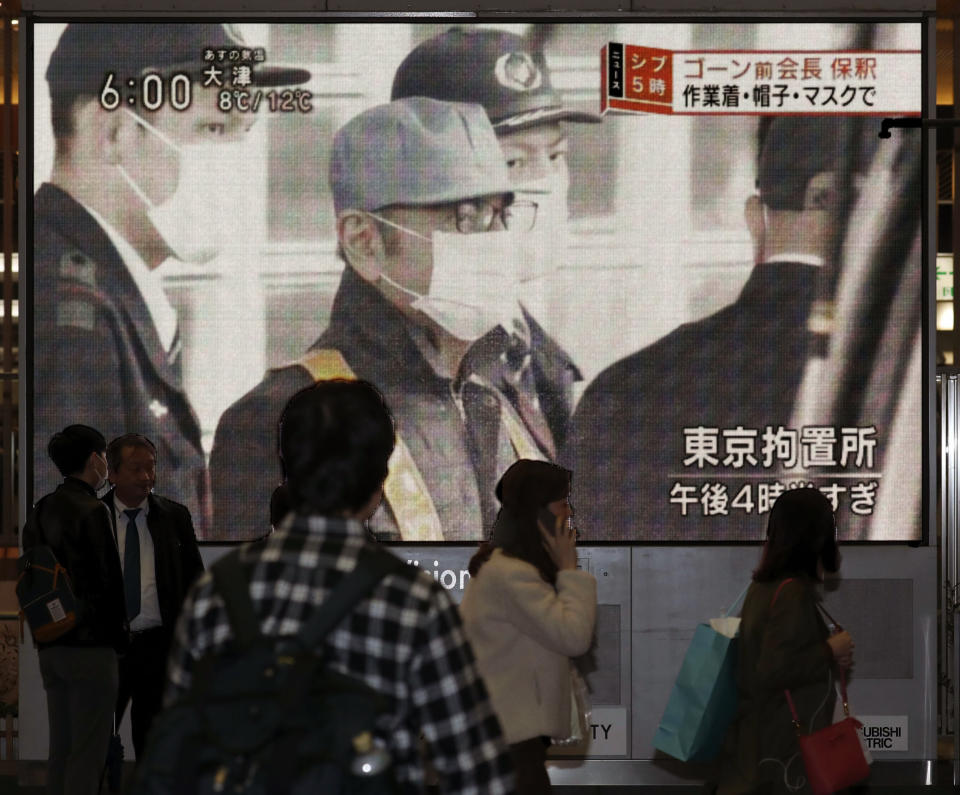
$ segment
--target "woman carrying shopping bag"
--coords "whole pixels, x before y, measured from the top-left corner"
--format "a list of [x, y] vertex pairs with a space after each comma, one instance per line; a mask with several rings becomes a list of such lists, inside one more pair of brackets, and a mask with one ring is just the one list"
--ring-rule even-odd
[[580, 688], [570, 658], [584, 654], [591, 645], [596, 618], [597, 582], [590, 573], [576, 569], [576, 534], [571, 522], [572, 511], [569, 505], [570, 471], [549, 463], [523, 459], [513, 464], [500, 479], [495, 492], [502, 506], [495, 523], [492, 540], [482, 545], [469, 564], [470, 578], [460, 608], [464, 626], [517, 768], [517, 792], [530, 795], [552, 792], [545, 766], [546, 750], [552, 739], [569, 740], [572, 734], [571, 721], [583, 708], [572, 708]]
[[838, 572], [840, 560], [832, 505], [815, 487], [785, 491], [775, 502], [769, 517], [766, 544], [743, 605], [740, 629], [740, 654], [737, 677], [739, 699], [737, 717], [726, 738], [718, 795], [758, 795], [772, 793], [808, 795], [812, 792], [798, 740], [798, 735], [785, 691], [792, 697], [803, 736], [833, 724], [836, 678], [852, 666], [854, 643], [848, 631], [831, 632], [821, 612], [816, 587], [826, 572]]

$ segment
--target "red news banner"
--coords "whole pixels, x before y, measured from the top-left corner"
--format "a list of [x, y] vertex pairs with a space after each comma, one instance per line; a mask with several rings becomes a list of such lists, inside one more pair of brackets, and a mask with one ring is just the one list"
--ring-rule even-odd
[[611, 111], [684, 115], [820, 114], [920, 116], [921, 110], [922, 67], [920, 51], [781, 50], [773, 51], [720, 50], [716, 51], [676, 51], [611, 42], [601, 49], [601, 114]]

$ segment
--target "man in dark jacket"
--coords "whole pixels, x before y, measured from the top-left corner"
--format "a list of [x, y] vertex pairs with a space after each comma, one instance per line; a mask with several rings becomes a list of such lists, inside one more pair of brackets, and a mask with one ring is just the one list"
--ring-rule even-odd
[[735, 531], [743, 540], [762, 538], [764, 516], [779, 492], [778, 474], [798, 465], [798, 431], [788, 428], [819, 315], [812, 312], [820, 276], [830, 266], [831, 244], [839, 215], [839, 170], [846, 155], [861, 172], [869, 164], [871, 139], [858, 140], [856, 153], [843, 152], [851, 120], [835, 117], [780, 117], [761, 125], [757, 193], [746, 201], [745, 216], [753, 242], [755, 265], [737, 301], [703, 320], [685, 324], [648, 347], [611, 365], [588, 386], [577, 408], [561, 462], [574, 472], [571, 502], [576, 505], [579, 528], [586, 540], [712, 540], [721, 526], [728, 540]]
[[122, 564], [126, 615], [130, 625], [130, 647], [119, 661], [119, 691], [116, 709], [118, 724], [129, 701], [134, 748], [138, 758], [142, 756], [151, 722], [161, 708], [166, 664], [175, 624], [188, 589], [204, 569], [189, 512], [183, 505], [152, 493], [156, 475], [157, 453], [153, 443], [144, 436], [130, 433], [113, 440], [107, 448], [110, 480], [114, 487], [102, 498], [110, 512], [112, 530]]
[[503, 234], [503, 229], [529, 230], [537, 210], [531, 201], [515, 201], [508, 169], [490, 122], [480, 107], [413, 97], [369, 109], [348, 122], [334, 137], [331, 172], [339, 246], [346, 263], [327, 329], [299, 362], [270, 370], [261, 383], [226, 410], [218, 426], [210, 462], [218, 538], [260, 537], [268, 527], [267, 507], [272, 490], [282, 480], [276, 445], [276, 423], [288, 397], [316, 380], [357, 377], [377, 385], [395, 411], [399, 438], [385, 486], [386, 509], [373, 518], [371, 526], [381, 540], [477, 541], [496, 517], [495, 481], [516, 458], [547, 458], [551, 444], [543, 415], [521, 381], [512, 380], [490, 368], [491, 361], [509, 367], [511, 318], [518, 312], [515, 271], [516, 235]]
[[76, 627], [56, 640], [39, 646], [39, 664], [47, 698], [49, 729], [48, 793], [55, 795], [96, 795], [111, 733], [118, 682], [117, 652], [126, 647], [127, 625], [123, 607], [123, 582], [107, 509], [95, 494], [107, 481], [106, 442], [101, 433], [86, 425], [71, 425], [53, 436], [48, 445], [49, 456], [65, 478], [59, 488], [39, 501], [25, 523], [22, 539], [24, 551], [43, 544], [49, 546], [68, 573], [79, 605]]

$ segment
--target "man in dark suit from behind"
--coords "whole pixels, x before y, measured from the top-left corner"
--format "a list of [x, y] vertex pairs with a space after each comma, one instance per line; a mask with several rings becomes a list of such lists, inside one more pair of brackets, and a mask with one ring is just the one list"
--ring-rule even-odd
[[107, 480], [106, 441], [100, 432], [86, 425], [72, 425], [53, 435], [48, 445], [48, 455], [65, 478], [55, 491], [41, 499], [27, 518], [22, 537], [23, 551], [42, 545], [49, 546], [68, 573], [78, 604], [77, 624], [73, 629], [50, 643], [38, 644], [40, 669], [47, 700], [50, 739], [47, 784], [48, 795], [94, 795], [98, 792], [102, 768], [107, 752], [118, 685], [117, 652], [124, 648], [127, 636], [120, 565], [112, 537], [108, 512], [95, 493]]
[[130, 626], [130, 648], [119, 662], [119, 690], [116, 706], [117, 722], [121, 720], [127, 704], [131, 703], [131, 722], [134, 747], [138, 759], [142, 756], [151, 722], [161, 708], [167, 658], [175, 624], [187, 591], [203, 568], [190, 513], [185, 506], [152, 493], [156, 478], [157, 455], [153, 443], [143, 435], [130, 433], [114, 439], [107, 448], [110, 481], [114, 487], [102, 498], [109, 510], [111, 524], [123, 570], [124, 602]]
[[[743, 539], [762, 538], [765, 519], [759, 506], [753, 513], [737, 510], [737, 497], [761, 468], [730, 465], [722, 439], [709, 469], [697, 469], [689, 440], [702, 430], [718, 432], [758, 429], [753, 452], [758, 463], [776, 447], [778, 428], [788, 428], [808, 357], [818, 279], [829, 261], [840, 212], [840, 171], [845, 161], [853, 166], [853, 186], [866, 171], [875, 150], [876, 135], [860, 134], [849, 153], [844, 147], [855, 121], [845, 117], [783, 117], [760, 122], [758, 141], [757, 193], [746, 200], [744, 214], [753, 245], [754, 267], [737, 300], [707, 318], [683, 325], [650, 346], [609, 366], [589, 385], [576, 409], [562, 462], [575, 473], [571, 501], [577, 506], [579, 528], [586, 540], [687, 540], [715, 538], [717, 523], [735, 521]], [[733, 507], [708, 514], [702, 503], [712, 497], [701, 481], [719, 481]]]

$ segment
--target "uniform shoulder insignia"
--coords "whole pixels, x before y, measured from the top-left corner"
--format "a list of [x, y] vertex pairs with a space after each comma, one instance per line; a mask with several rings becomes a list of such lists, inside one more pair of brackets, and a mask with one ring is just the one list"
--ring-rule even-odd
[[77, 282], [93, 287], [97, 287], [96, 274], [96, 263], [82, 252], [77, 249], [70, 249], [62, 255], [59, 265], [59, 276]]
[[92, 331], [96, 328], [96, 308], [90, 301], [79, 299], [68, 299], [60, 300], [56, 307], [56, 326], [61, 327], [69, 327]]

